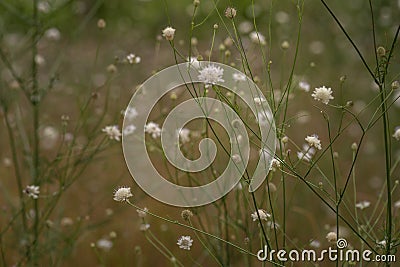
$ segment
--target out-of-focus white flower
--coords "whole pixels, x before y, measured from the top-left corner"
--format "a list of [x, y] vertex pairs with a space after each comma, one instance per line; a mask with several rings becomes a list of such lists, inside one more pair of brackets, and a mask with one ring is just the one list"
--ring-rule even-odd
[[314, 134], [315, 135], [307, 136], [305, 139], [305, 140], [308, 144], [310, 147], [314, 147], [318, 149], [319, 150], [321, 150], [322, 149], [321, 142], [318, 137], [318, 136]]
[[161, 135], [162, 130], [161, 129], [159, 126], [159, 124], [152, 122], [150, 122], [146, 124], [144, 128], [145, 132], [150, 134], [151, 135], [153, 139], [160, 137]]
[[49, 13], [51, 8], [49, 3], [46, 1], [41, 1], [37, 3], [37, 7], [39, 12], [45, 13]]
[[355, 207], [361, 210], [362, 210], [369, 207], [371, 204], [369, 201], [362, 201], [358, 203], [356, 203]]
[[246, 75], [245, 75], [241, 73], [234, 73], [232, 76], [234, 81], [238, 82], [241, 81], [246, 81]]
[[138, 210], [136, 210], [138, 214], [139, 217], [142, 218], [146, 217], [148, 210], [149, 209], [145, 207], [144, 209], [143, 207], [143, 210], [136, 209]]
[[330, 232], [326, 235], [326, 239], [329, 241], [327, 242], [334, 243], [337, 241], [337, 234], [334, 232]]
[[331, 88], [328, 88], [324, 86], [314, 89], [312, 96], [315, 100], [320, 101], [325, 104], [328, 104], [330, 100], [334, 99], [333, 95], [332, 97], [332, 92]]
[[265, 102], [266, 102], [265, 98], [261, 97], [256, 97], [255, 96], [254, 101], [256, 105], [260, 105]]
[[221, 67], [211, 64], [207, 66], [206, 66], [199, 71], [199, 74], [198, 79], [202, 82], [206, 84], [205, 87], [207, 88], [211, 85], [217, 84], [219, 82], [224, 82], [223, 75], [224, 69], [221, 68]]
[[58, 41], [59, 39], [60, 41], [61, 35], [60, 31], [56, 28], [49, 28], [44, 34], [44, 36], [48, 39], [54, 41]]
[[120, 113], [124, 115], [126, 119], [131, 120], [135, 118], [136, 116], [137, 118], [138, 113], [136, 109], [132, 107], [127, 107], [128, 108], [124, 111], [125, 110], [120, 111], [122, 112]]
[[114, 193], [114, 200], [120, 202], [126, 201], [131, 197], [134, 195], [131, 192], [131, 188], [129, 187], [119, 187]]
[[121, 133], [119, 129], [118, 130], [118, 126], [115, 125], [111, 126], [107, 126], [101, 130], [106, 133], [106, 134], [109, 138], [109, 139], [113, 140], [120, 141]]
[[113, 242], [108, 239], [104, 238], [101, 239], [100, 239], [96, 242], [96, 246], [100, 249], [104, 250], [105, 251], [109, 251], [113, 246]]
[[251, 215], [252, 220], [254, 221], [258, 220], [258, 216], [258, 215], [260, 215], [259, 216], [261, 220], [265, 220], [266, 221], [272, 216], [265, 211], [266, 210], [258, 209], [258, 213], [259, 214], [257, 215], [257, 211], [253, 212]]
[[191, 58], [187, 58], [188, 63], [189, 61], [190, 66], [193, 66], [194, 68], [199, 69], [200, 67], [200, 61], [195, 57], [189, 57]]
[[32, 185], [28, 185], [23, 191], [23, 193], [27, 194], [30, 197], [34, 199], [37, 199], [39, 194], [40, 194], [40, 187], [38, 186]]
[[258, 32], [254, 31], [249, 34], [250, 40], [254, 43], [264, 45], [266, 45], [266, 41], [265, 36]]
[[300, 81], [298, 85], [299, 85], [299, 88], [305, 92], [309, 92], [310, 90], [310, 84], [305, 81]]
[[398, 141], [400, 141], [400, 126], [395, 128], [395, 133], [394, 131], [393, 137]]
[[186, 143], [190, 142], [190, 130], [186, 128], [182, 128], [178, 130], [178, 132], [180, 139], [182, 143]]
[[166, 27], [162, 32], [163, 37], [167, 40], [171, 41], [174, 39], [175, 31], [177, 30], [171, 27]]
[[139, 230], [145, 232], [143, 231], [147, 231], [150, 227], [150, 224], [146, 223], [145, 225], [144, 223], [140, 225]]
[[276, 171], [277, 168], [278, 170], [281, 166], [281, 165], [280, 161], [274, 158], [273, 160], [272, 158], [270, 170], [272, 171]]
[[182, 236], [178, 239], [177, 244], [181, 249], [190, 250], [191, 246], [192, 246], [193, 242], [192, 238], [189, 236]]
[[125, 127], [124, 126], [123, 132], [124, 136], [127, 136], [133, 134], [136, 129], [136, 128], [137, 127], [132, 124], [129, 125]]

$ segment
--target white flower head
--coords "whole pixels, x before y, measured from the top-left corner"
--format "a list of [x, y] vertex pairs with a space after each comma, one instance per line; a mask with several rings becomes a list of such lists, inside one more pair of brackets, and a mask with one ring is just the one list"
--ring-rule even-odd
[[129, 125], [125, 127], [124, 126], [123, 132], [124, 136], [127, 136], [133, 134], [136, 129], [136, 128], [137, 127], [132, 124]]
[[211, 64], [206, 66], [199, 71], [199, 74], [198, 79], [202, 82], [206, 84], [206, 88], [219, 82], [224, 82], [223, 75], [224, 69], [218, 66], [213, 65], [215, 64]]
[[261, 97], [256, 97], [255, 96], [254, 101], [256, 105], [260, 105], [265, 102], [266, 102], [265, 98]]
[[321, 150], [322, 149], [321, 142], [318, 137], [318, 136], [314, 134], [315, 135], [307, 136], [305, 139], [305, 140], [308, 144], [310, 147], [314, 147], [318, 149], [319, 150]]
[[56, 28], [49, 28], [44, 34], [46, 38], [53, 41], [57, 41], [60, 40], [61, 36], [61, 35], [60, 31]]
[[186, 143], [190, 142], [190, 130], [186, 128], [182, 128], [178, 130], [178, 134], [182, 143]]
[[175, 32], [176, 30], [174, 28], [170, 27], [166, 27], [162, 32], [163, 37], [167, 40], [170, 41], [172, 41], [174, 38]]
[[27, 194], [30, 197], [34, 199], [37, 199], [39, 194], [40, 194], [40, 187], [38, 186], [32, 185], [28, 185], [23, 191], [23, 193]]
[[371, 204], [369, 201], [362, 201], [358, 203], [356, 203], [355, 207], [361, 210], [362, 210], [369, 207]]
[[120, 202], [126, 201], [131, 197], [134, 195], [131, 192], [131, 188], [129, 187], [119, 187], [114, 193], [114, 200]]
[[305, 92], [309, 92], [310, 90], [310, 84], [305, 81], [300, 81], [299, 84], [298, 83], [300, 89]]
[[234, 73], [232, 76], [233, 80], [236, 82], [242, 81], [246, 81], [246, 75], [241, 73]]
[[191, 247], [193, 242], [192, 238], [189, 236], [182, 236], [178, 239], [177, 244], [181, 249], [190, 250]]
[[150, 122], [146, 124], [144, 128], [145, 132], [151, 135], [153, 139], [155, 139], [161, 136], [161, 131], [162, 133], [161, 127], [160, 129], [159, 124], [152, 122]]
[[254, 31], [249, 34], [250, 40], [254, 43], [264, 45], [266, 45], [266, 41], [265, 36], [258, 32]]
[[400, 126], [399, 126], [395, 128], [395, 133], [394, 131], [393, 137], [398, 141], [400, 141]]
[[137, 112], [136, 108], [131, 107], [127, 107], [127, 109], [126, 110], [122, 110], [121, 113], [121, 114], [125, 116], [126, 119], [131, 120], [138, 116], [138, 112]]
[[325, 104], [328, 104], [330, 100], [334, 99], [333, 95], [332, 97], [332, 92], [331, 88], [328, 88], [324, 86], [318, 88], [317, 89], [316, 87], [312, 94], [312, 96], [315, 100], [320, 101]]
[[191, 58], [187, 58], [188, 63], [189, 61], [190, 66], [193, 66], [194, 68], [199, 69], [200, 67], [200, 61], [195, 57], [189, 57]]
[[127, 60], [129, 64], [137, 64], [141, 62], [141, 58], [132, 53], [131, 53], [126, 56], [126, 60]]
[[121, 133], [119, 129], [118, 130], [118, 126], [115, 125], [111, 126], [107, 126], [101, 130], [106, 133], [106, 134], [109, 138], [109, 139], [113, 140], [120, 141]]
[[337, 240], [337, 234], [334, 232], [329, 232], [326, 236], [326, 237], [328, 241], [328, 242], [333, 243], [335, 243]]
[[302, 151], [297, 152], [297, 155], [299, 160], [303, 160], [309, 162], [311, 161], [315, 153], [315, 149], [304, 143]]
[[278, 170], [281, 166], [281, 165], [280, 161], [274, 158], [273, 160], [272, 158], [270, 170], [272, 171], [276, 171], [277, 168]]
[[[260, 219], [263, 220], [267, 221], [267, 220], [272, 216], [265, 211], [266, 210], [258, 209], [259, 210], [254, 212], [251, 215], [252, 220], [254, 221], [258, 220], [258, 215], [259, 215]], [[257, 216], [257, 211], [258, 213], [258, 214]]]
[[149, 209], [145, 207], [144, 209], [143, 207], [143, 210], [136, 209], [138, 210], [136, 210], [138, 214], [139, 217], [142, 218], [146, 217], [148, 210]]
[[100, 239], [96, 242], [96, 247], [105, 251], [109, 251], [113, 246], [113, 242], [108, 239], [104, 238]]
[[145, 225], [144, 223], [140, 225], [139, 230], [145, 232], [143, 231], [147, 231], [150, 227], [150, 224], [146, 223]]

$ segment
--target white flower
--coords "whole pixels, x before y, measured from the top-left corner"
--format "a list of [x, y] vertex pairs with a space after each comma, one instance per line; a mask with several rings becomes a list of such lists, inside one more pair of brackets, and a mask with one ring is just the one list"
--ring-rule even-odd
[[182, 143], [186, 143], [190, 142], [190, 130], [186, 128], [182, 128], [178, 130], [178, 134], [182, 142]]
[[314, 248], [318, 248], [322, 245], [321, 244], [318, 240], [313, 240], [310, 242], [310, 246]]
[[122, 112], [120, 113], [124, 115], [126, 119], [131, 120], [135, 118], [136, 116], [137, 118], [138, 113], [136, 109], [132, 107], [127, 107], [128, 108], [124, 111], [125, 110], [120, 111]]
[[153, 122], [149, 122], [149, 123], [145, 125], [144, 129], [146, 133], [149, 133], [152, 137], [153, 139], [157, 138], [161, 136], [161, 131], [162, 131], [158, 124]]
[[136, 210], [138, 214], [139, 217], [142, 218], [146, 217], [148, 210], [149, 209], [145, 207], [144, 209], [143, 207], [143, 210], [136, 209], [138, 210]]
[[259, 214], [259, 216], [261, 220], [265, 220], [266, 221], [272, 216], [265, 211], [261, 209], [258, 209], [258, 214], [258, 215], [257, 215], [257, 211], [256, 211], [250, 215], [253, 220], [254, 221], [258, 220], [258, 216]]
[[297, 157], [298, 155], [299, 160], [304, 160], [308, 162], [310, 162], [315, 153], [315, 149], [304, 143], [302, 151], [297, 152]]
[[191, 58], [187, 58], [187, 60], [191, 66], [195, 67], [193, 68], [199, 69], [200, 67], [200, 61], [197, 61], [199, 60], [195, 57], [189, 57]]
[[150, 227], [150, 224], [141, 224], [139, 228], [139, 230], [145, 232], [143, 231], [147, 231]]
[[298, 85], [299, 85], [299, 88], [305, 92], [309, 92], [310, 88], [310, 84], [304, 81], [300, 81]]
[[394, 131], [393, 137], [398, 141], [400, 141], [400, 126], [395, 128], [395, 133]]
[[369, 201], [362, 201], [358, 203], [356, 203], [355, 207], [360, 209], [361, 210], [362, 210], [369, 207], [371, 204]]
[[141, 58], [139, 56], [135, 56], [137, 55], [130, 53], [132, 54], [127, 55], [126, 58], [129, 64], [135, 64], [133, 63], [137, 64], [141, 62]]
[[335, 243], [337, 240], [337, 234], [334, 232], [329, 232], [326, 236], [326, 237], [328, 241], [328, 242], [333, 243]]
[[328, 104], [331, 99], [334, 99], [333, 95], [332, 97], [332, 92], [331, 88], [327, 88], [324, 86], [314, 89], [312, 96], [315, 100], [320, 101], [325, 104]]
[[274, 158], [273, 160], [272, 158], [270, 170], [275, 171], [281, 167], [281, 165], [280, 161]]
[[37, 7], [39, 12], [45, 13], [49, 13], [50, 9], [51, 9], [50, 4], [46, 1], [41, 1], [37, 3]]
[[308, 144], [310, 147], [314, 147], [318, 149], [319, 150], [321, 150], [322, 149], [321, 142], [318, 137], [318, 136], [314, 134], [315, 135], [307, 136], [305, 139], [305, 140]]
[[115, 126], [107, 126], [101, 130], [104, 132], [108, 135], [109, 139], [113, 140], [120, 141], [121, 133], [119, 129], [118, 130], [118, 126], [114, 125]]
[[207, 88], [211, 85], [215, 84], [219, 82], [224, 82], [223, 78], [222, 80], [224, 69], [221, 68], [221, 67], [210, 64], [199, 71], [200, 75], [199, 73], [198, 79], [202, 82], [206, 84], [205, 88], [206, 87]]
[[131, 188], [129, 187], [119, 187], [114, 193], [114, 200], [120, 202], [127, 201], [128, 199], [129, 198], [133, 196], [131, 192]]
[[135, 126], [132, 124], [127, 126], [123, 129], [123, 133], [125, 137], [126, 136], [133, 134], [136, 129], [136, 126]]
[[400, 200], [399, 200], [394, 203], [394, 208], [400, 208]]
[[32, 185], [28, 185], [23, 191], [23, 193], [27, 194], [30, 197], [34, 199], [37, 199], [39, 194], [40, 194], [40, 187], [38, 186]]
[[190, 250], [190, 248], [192, 245], [193, 241], [190, 236], [182, 236], [178, 239], [177, 244], [181, 249]]
[[46, 31], [44, 34], [46, 38], [53, 41], [57, 41], [60, 40], [61, 36], [60, 31], [56, 28], [51, 28], [47, 30]]
[[262, 45], [266, 45], [266, 41], [265, 37], [261, 33], [253, 31], [254, 32], [251, 32], [249, 36], [251, 41], [254, 43], [260, 43]]
[[232, 76], [234, 81], [238, 82], [241, 81], [246, 81], [246, 75], [245, 75], [241, 73], [234, 73]]
[[109, 251], [113, 246], [113, 242], [107, 239], [103, 238], [101, 239], [100, 239], [96, 242], [96, 246], [101, 249], [105, 251]]
[[260, 105], [265, 102], [267, 101], [262, 97], [256, 97], [255, 96], [254, 101], [256, 105]]
[[176, 30], [174, 28], [170, 27], [166, 27], [162, 32], [163, 38], [164, 36], [166, 40], [172, 41], [174, 38], [175, 32]]

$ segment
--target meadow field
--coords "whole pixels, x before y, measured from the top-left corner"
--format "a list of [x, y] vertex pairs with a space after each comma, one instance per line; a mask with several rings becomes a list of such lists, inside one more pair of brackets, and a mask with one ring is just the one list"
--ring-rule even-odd
[[[247, 0], [240, 1], [200, 0], [0, 0], [0, 266], [335, 266], [400, 266], [400, 49], [399, 45], [400, 17], [400, 1], [344, 0]], [[335, 249], [352, 258], [318, 257], [330, 249]], [[181, 193], [190, 188], [202, 188], [201, 194]], [[370, 252], [367, 257], [354, 258], [353, 251]], [[302, 259], [305, 253], [316, 252], [316, 259]]]

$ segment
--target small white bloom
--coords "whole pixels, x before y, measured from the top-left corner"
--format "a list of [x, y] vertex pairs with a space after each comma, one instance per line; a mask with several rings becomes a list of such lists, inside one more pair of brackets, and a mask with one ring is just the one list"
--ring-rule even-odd
[[310, 90], [310, 84], [304, 81], [300, 81], [298, 85], [299, 85], [299, 88], [305, 92], [309, 92]]
[[270, 170], [272, 171], [276, 171], [277, 168], [278, 170], [281, 166], [281, 165], [280, 161], [274, 158], [273, 160], [272, 158]]
[[127, 126], [123, 129], [123, 133], [125, 137], [126, 136], [133, 134], [136, 129], [136, 128], [137, 127], [132, 124], [131, 124]]
[[356, 203], [355, 207], [361, 210], [362, 210], [369, 207], [371, 204], [369, 201], [362, 201], [358, 203]]
[[262, 97], [256, 97], [255, 96], [254, 101], [256, 105], [260, 105], [265, 102], [267, 101]]
[[400, 141], [400, 126], [395, 128], [395, 133], [394, 131], [393, 137], [398, 141]]
[[250, 40], [254, 43], [258, 44], [258, 43], [262, 45], [266, 45], [266, 41], [265, 36], [258, 32], [257, 32], [254, 31], [249, 34]]
[[45, 34], [44, 34], [46, 38], [53, 41], [57, 41], [60, 40], [61, 36], [60, 31], [56, 28], [48, 28], [50, 29], [46, 30]]
[[182, 236], [178, 239], [177, 244], [181, 249], [190, 250], [191, 247], [193, 242], [192, 238], [189, 236]]
[[241, 81], [246, 81], [246, 75], [245, 75], [241, 73], [234, 73], [232, 76], [234, 81], [238, 82]]
[[126, 56], [126, 60], [127, 60], [129, 64], [135, 64], [133, 63], [137, 64], [141, 62], [141, 58], [132, 53]]
[[265, 211], [261, 209], [258, 209], [258, 213], [258, 215], [256, 210], [253, 214], [252, 212], [251, 217], [253, 221], [254, 221], [258, 220], [258, 216], [259, 216], [261, 220], [265, 220], [266, 221], [272, 216]]
[[118, 130], [118, 126], [114, 125], [115, 126], [107, 126], [101, 130], [106, 133], [109, 138], [109, 139], [113, 140], [120, 141], [121, 133], [119, 129]]
[[315, 100], [320, 101], [325, 104], [328, 104], [330, 100], [334, 99], [333, 95], [332, 97], [332, 92], [331, 88], [327, 88], [324, 86], [314, 89], [312, 96]]
[[141, 224], [139, 228], [139, 230], [145, 232], [143, 231], [147, 231], [150, 227], [150, 224], [146, 223], [147, 224]]
[[35, 61], [37, 64], [37, 65], [41, 66], [45, 65], [46, 61], [45, 59], [42, 55], [38, 54], [35, 56]]
[[211, 64], [207, 66], [206, 66], [199, 71], [199, 74], [198, 79], [202, 82], [206, 84], [206, 88], [219, 82], [224, 82], [224, 79], [222, 79], [224, 70], [221, 67]]
[[197, 61], [199, 60], [195, 57], [189, 57], [191, 58], [187, 58], [187, 60], [191, 66], [195, 67], [193, 68], [199, 69], [200, 67], [200, 61]]
[[46, 1], [40, 1], [39, 3], [38, 1], [37, 7], [39, 12], [45, 13], [49, 13], [51, 8], [49, 3]]
[[73, 219], [72, 219], [69, 217], [63, 217], [60, 222], [60, 225], [63, 227], [67, 227], [73, 225], [74, 223]]
[[305, 139], [305, 140], [308, 144], [310, 147], [314, 147], [318, 149], [319, 150], [321, 150], [322, 149], [321, 142], [318, 137], [318, 136], [314, 134], [315, 135], [307, 136]]
[[96, 243], [96, 247], [105, 251], [109, 251], [113, 246], [113, 242], [107, 239], [103, 238], [101, 239], [99, 239]]
[[138, 214], [139, 217], [142, 218], [146, 217], [148, 210], [149, 209], [145, 207], [144, 209], [143, 207], [143, 210], [136, 209], [138, 210], [136, 210]]
[[382, 241], [378, 241], [376, 242], [378, 246], [385, 248], [387, 243], [387, 241], [385, 240], [380, 240]]
[[400, 208], [400, 200], [399, 200], [394, 203], [394, 208]]
[[175, 32], [176, 30], [174, 28], [170, 27], [166, 27], [162, 32], [163, 38], [164, 36], [166, 40], [172, 41], [174, 38]]
[[326, 236], [326, 237], [328, 241], [328, 242], [333, 243], [335, 243], [337, 240], [337, 234], [334, 232], [329, 232]]
[[318, 248], [322, 245], [321, 244], [318, 240], [313, 240], [310, 242], [310, 246], [314, 248]]
[[183, 128], [178, 130], [178, 134], [182, 142], [182, 143], [186, 143], [190, 142], [190, 130], [186, 128]]
[[141, 61], [141, 57], [137, 56], [136, 57], [134, 61], [135, 64], [139, 64]]
[[126, 201], [131, 197], [134, 195], [131, 192], [131, 188], [129, 187], [119, 187], [114, 193], [114, 200], [120, 202]]
[[40, 194], [40, 187], [38, 186], [33, 185], [29, 185], [22, 191], [30, 197], [34, 199], [37, 199], [39, 194]]
[[145, 132], [150, 134], [151, 135], [153, 139], [155, 139], [161, 136], [161, 131], [162, 133], [161, 127], [160, 129], [159, 124], [152, 122], [148, 122], [150, 123], [146, 124], [144, 128]]
[[128, 107], [124, 112], [124, 110], [120, 111], [122, 112], [120, 113], [124, 115], [126, 119], [131, 120], [135, 118], [136, 116], [137, 118], [138, 113], [136, 109], [132, 107]]
[[299, 160], [303, 160], [309, 162], [311, 161], [315, 153], [315, 149], [304, 143], [302, 151], [297, 152], [297, 155]]

